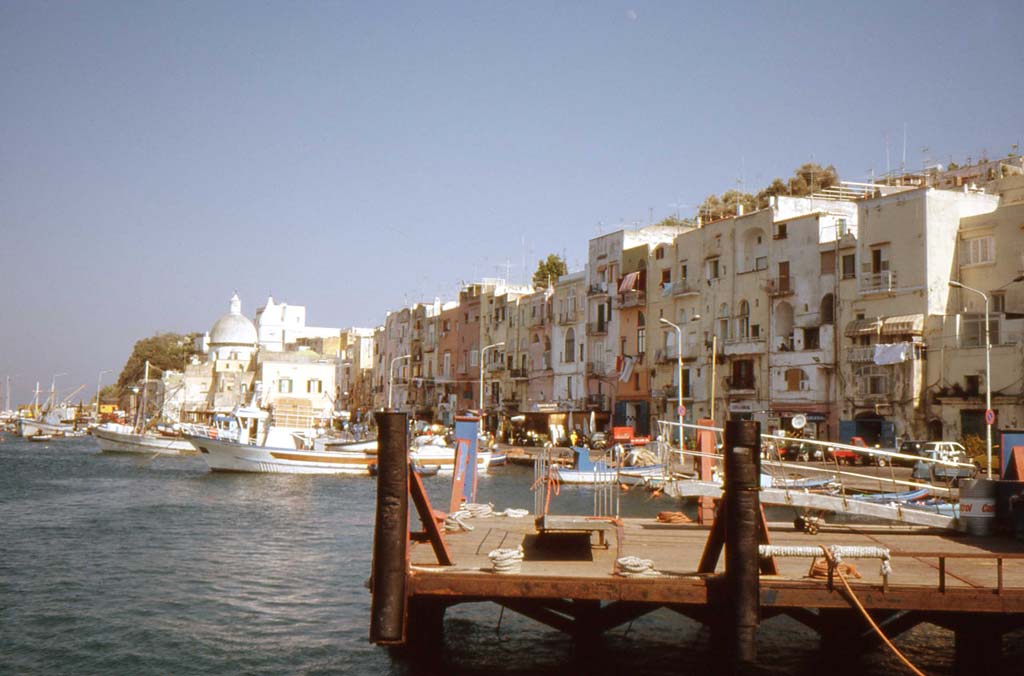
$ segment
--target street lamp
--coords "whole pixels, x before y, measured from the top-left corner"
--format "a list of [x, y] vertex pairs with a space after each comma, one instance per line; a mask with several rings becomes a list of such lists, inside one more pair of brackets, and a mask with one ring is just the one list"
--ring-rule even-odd
[[401, 360], [410, 359], [411, 355], [395, 357], [390, 363], [389, 372], [388, 399], [388, 409], [390, 410], [392, 407], [393, 377], [394, 365]]
[[985, 415], [986, 433], [987, 477], [992, 479], [992, 426], [990, 421], [992, 416], [991, 399], [991, 381], [990, 354], [991, 350], [989, 316], [989, 297], [984, 292], [956, 281], [949, 281], [949, 286], [966, 290], [978, 294], [984, 299], [985, 305], [984, 319], [985, 323], [985, 358], [986, 380], [986, 411]]
[[[682, 349], [683, 334], [680, 326], [663, 317], [659, 321], [674, 328], [677, 335], [677, 409], [679, 424], [679, 440], [680, 450], [683, 446], [683, 387], [682, 374], [683, 370]], [[690, 321], [700, 319], [700, 314], [693, 316]]]
[[96, 400], [96, 407], [95, 412], [96, 422], [99, 423], [100, 411], [100, 402], [101, 382], [102, 376], [106, 373], [110, 373], [112, 370], [101, 370], [98, 375], [97, 383]]
[[480, 431], [484, 432], [484, 373], [485, 355], [488, 350], [504, 346], [506, 342], [502, 341], [485, 346], [481, 351], [479, 368], [480, 368], [479, 398], [480, 416]]

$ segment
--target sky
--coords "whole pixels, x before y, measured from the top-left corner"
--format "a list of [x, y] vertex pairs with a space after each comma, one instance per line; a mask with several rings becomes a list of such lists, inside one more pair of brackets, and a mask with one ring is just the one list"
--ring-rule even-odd
[[549, 252], [564, 256], [573, 270], [584, 267], [588, 238], [675, 215], [692, 215], [705, 196], [738, 187], [753, 193], [807, 161], [834, 165], [843, 180], [862, 181], [891, 169], [1005, 155], [1024, 139], [1024, 56], [1020, 39], [1024, 2], [705, 3], [691, 2], [150, 2], [4, 2], [0, 14], [0, 388], [10, 376], [13, 403], [28, 402], [36, 382], [89, 399], [103, 370], [105, 384], [115, 380], [136, 341], [158, 332], [208, 331], [236, 290], [250, 318], [271, 293], [276, 300], [306, 306], [309, 325], [339, 327], [380, 325], [387, 311], [415, 302], [454, 298], [461, 283], [488, 276], [523, 282]]

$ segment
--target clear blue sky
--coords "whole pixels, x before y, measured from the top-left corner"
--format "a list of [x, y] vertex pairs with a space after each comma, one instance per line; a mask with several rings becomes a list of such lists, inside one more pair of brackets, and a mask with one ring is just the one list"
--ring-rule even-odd
[[267, 296], [307, 306], [309, 323], [323, 326], [376, 325], [387, 310], [412, 301], [452, 297], [460, 281], [505, 274], [518, 282], [549, 251], [566, 255], [572, 268], [582, 267], [588, 238], [630, 223], [663, 217], [740, 184], [753, 192], [808, 160], [835, 165], [844, 179], [859, 180], [886, 169], [887, 137], [893, 168], [902, 158], [905, 128], [907, 166], [1004, 154], [1024, 137], [1021, 38], [1024, 3], [1009, 2], [747, 3], [624, 2], [392, 3], [130, 2], [50, 3], [5, 0], [0, 6], [0, 377], [14, 375], [15, 401], [26, 401], [37, 379], [47, 388], [54, 373], [62, 391], [83, 384], [92, 392], [100, 369], [120, 370], [136, 340], [159, 331], [208, 330], [237, 288], [248, 316]]

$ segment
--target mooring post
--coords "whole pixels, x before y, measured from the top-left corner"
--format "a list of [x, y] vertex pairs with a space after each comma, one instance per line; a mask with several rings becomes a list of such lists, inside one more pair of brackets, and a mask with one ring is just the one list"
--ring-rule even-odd
[[407, 600], [406, 588], [409, 551], [409, 469], [406, 413], [388, 412], [376, 412], [375, 417], [378, 430], [378, 462], [376, 514], [373, 549], [370, 641], [378, 644], [389, 645], [404, 644], [406, 636]]
[[725, 428], [724, 451], [724, 492], [726, 525], [725, 532], [725, 576], [726, 596], [731, 602], [731, 615], [726, 626], [733, 672], [756, 662], [756, 634], [759, 621], [759, 567], [758, 540], [760, 472], [760, 423], [753, 421], [728, 421]]

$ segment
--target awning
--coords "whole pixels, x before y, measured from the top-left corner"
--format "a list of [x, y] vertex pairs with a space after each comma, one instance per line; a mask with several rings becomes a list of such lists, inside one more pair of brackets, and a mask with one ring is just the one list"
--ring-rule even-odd
[[635, 289], [639, 276], [640, 272], [632, 272], [625, 275], [623, 278], [619, 288], [619, 293], [626, 293]]
[[881, 323], [879, 319], [875, 318], [873, 319], [864, 319], [854, 320], [848, 323], [846, 327], [845, 334], [847, 337], [851, 337], [863, 335], [874, 334], [878, 331]]
[[881, 329], [881, 335], [904, 335], [908, 334], [921, 335], [923, 331], [924, 319], [924, 314], [913, 314], [909, 315], [895, 316], [884, 319]]

